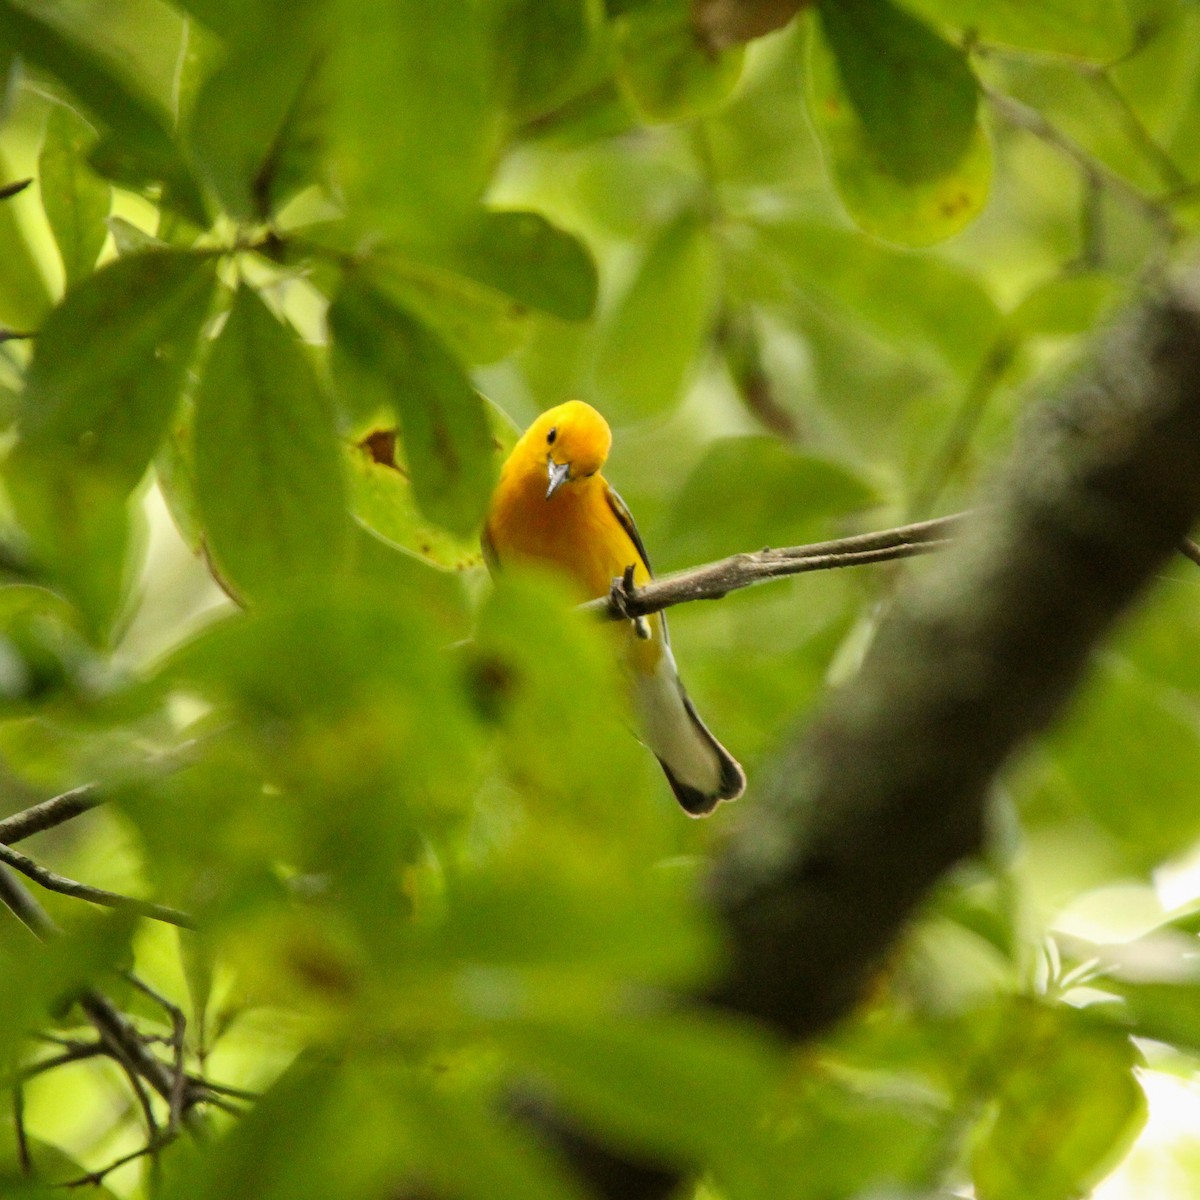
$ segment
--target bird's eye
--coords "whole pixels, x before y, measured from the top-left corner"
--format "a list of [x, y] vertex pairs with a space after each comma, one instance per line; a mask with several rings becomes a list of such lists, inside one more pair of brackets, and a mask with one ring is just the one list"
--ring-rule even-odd
[[547, 435], [547, 444], [552, 444], [555, 442], [557, 435], [557, 427], [552, 427]]

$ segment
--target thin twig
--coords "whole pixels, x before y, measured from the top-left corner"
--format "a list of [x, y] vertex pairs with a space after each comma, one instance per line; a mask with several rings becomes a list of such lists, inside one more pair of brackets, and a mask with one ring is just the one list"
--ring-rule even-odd
[[23, 191], [34, 182], [33, 178], [28, 178], [6, 185], [0, 186], [0, 200], [4, 200], [12, 197]]
[[137, 1150], [122, 1156], [95, 1171], [65, 1182], [59, 1186], [71, 1189], [87, 1186], [99, 1186], [110, 1173], [127, 1164], [148, 1155], [153, 1155], [175, 1140], [179, 1134], [164, 1130]]
[[58, 874], [42, 866], [26, 856], [6, 845], [0, 845], [0, 861], [23, 874], [48, 890], [110, 908], [131, 910], [143, 916], [185, 928], [195, 928], [194, 921], [188, 914], [170, 907], [126, 896], [79, 882]]
[[942, 491], [962, 463], [991, 399], [1012, 361], [1016, 347], [1010, 337], [1001, 334], [993, 343], [980, 362], [971, 379], [946, 437], [938, 449], [922, 483], [918, 488], [911, 507], [911, 514], [918, 518], [934, 507]]
[[[79, 996], [78, 1003], [112, 1055], [135, 1066], [138, 1073], [169, 1105], [176, 1085], [173, 1072], [148, 1050], [137, 1030], [106, 996], [95, 989], [88, 989]], [[37, 901], [4, 867], [0, 865], [0, 902], [9, 907], [39, 940], [47, 940], [61, 931]], [[207, 1099], [189, 1077], [183, 1106], [186, 1112], [196, 1103]]]
[[813, 544], [744, 553], [662, 577], [634, 590], [620, 586], [620, 595], [599, 598], [581, 606], [583, 610], [616, 619], [629, 619], [657, 612], [680, 603], [704, 599], [719, 599], [733, 591], [775, 578], [815, 571], [878, 563], [930, 552], [945, 544], [967, 514], [963, 512], [900, 527]]
[[127, 1057], [122, 1053], [113, 1053], [113, 1057], [127, 1078], [137, 1100], [146, 1125], [148, 1144], [156, 1143], [162, 1133], [150, 1099], [139, 1071], [137, 1060]]
[[24, 1087], [19, 1079], [13, 1086], [13, 1111], [18, 1161], [21, 1174], [26, 1177], [31, 1177], [34, 1171], [24, 1118], [25, 1106]]
[[188, 1080], [194, 1085], [202, 1088], [206, 1091], [240, 1100], [247, 1102], [255, 1102], [261, 1098], [262, 1093], [225, 1084], [217, 1083], [198, 1075], [189, 1075]]
[[1103, 183], [1107, 188], [1145, 216], [1160, 232], [1168, 242], [1175, 242], [1181, 233], [1173, 215], [1162, 202], [1146, 194], [1089, 152], [1081, 145], [1051, 122], [1038, 110], [994, 89], [984, 86], [983, 93], [996, 111], [1015, 127], [1023, 129], [1055, 148], [1078, 165], [1089, 176]]
[[[889, 529], [813, 544], [743, 553], [657, 578], [636, 589], [627, 580], [615, 579], [609, 594], [581, 604], [579, 610], [613, 620], [631, 620], [696, 600], [718, 600], [730, 593], [773, 579], [817, 571], [873, 564], [926, 554], [949, 545], [970, 512], [961, 512]], [[1181, 554], [1200, 566], [1200, 545], [1190, 539], [1182, 539], [1178, 548]]]
[[60, 932], [53, 920], [33, 897], [5, 867], [0, 866], [0, 903], [9, 908], [21, 923], [27, 927], [36, 938], [43, 941]]
[[94, 784], [86, 784], [41, 802], [10, 816], [0, 820], [0, 845], [10, 845], [35, 834], [63, 823], [104, 803], [98, 787]]
[[181, 1008], [173, 1003], [132, 971], [125, 971], [124, 976], [128, 982], [143, 994], [163, 1008], [171, 1021], [172, 1033], [167, 1044], [172, 1048], [174, 1077], [173, 1085], [169, 1099], [169, 1124], [172, 1129], [177, 1128], [181, 1120], [188, 1078], [186, 1074], [184, 1062], [186, 1030], [186, 1018]]
[[35, 332], [31, 331], [21, 331], [0, 327], [0, 343], [15, 341], [30, 340], [37, 336]]
[[81, 1043], [57, 1055], [28, 1064], [20, 1068], [16, 1075], [16, 1085], [50, 1071], [69, 1064], [109, 1054], [109, 1050], [104, 1043], [98, 1041], [91, 1043]]
[[1153, 164], [1164, 184], [1172, 194], [1187, 188], [1192, 183], [1171, 156], [1156, 140], [1128, 98], [1113, 79], [1109, 68], [1105, 67], [1087, 72], [1097, 88], [1113, 106], [1118, 114], [1129, 138]]
[[1200, 546], [1197, 542], [1190, 538], [1183, 538], [1179, 547], [1181, 553], [1195, 564], [1200, 565]]

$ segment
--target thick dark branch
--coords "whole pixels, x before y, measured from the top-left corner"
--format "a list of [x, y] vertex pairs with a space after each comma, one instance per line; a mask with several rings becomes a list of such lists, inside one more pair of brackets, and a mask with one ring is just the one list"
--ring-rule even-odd
[[170, 907], [130, 897], [81, 883], [47, 869], [26, 856], [6, 845], [0, 844], [0, 862], [23, 874], [48, 890], [110, 908], [131, 910], [141, 915], [185, 928], [194, 928], [194, 922], [188, 914]]
[[967, 514], [956, 514], [905, 526], [818, 543], [743, 553], [656, 579], [635, 590], [617, 580], [610, 595], [588, 602], [580, 608], [613, 619], [627, 619], [650, 614], [689, 601], [719, 599], [733, 591], [776, 578], [809, 572], [862, 565], [908, 557], [939, 548], [960, 528]]
[[65, 822], [102, 804], [103, 800], [96, 785], [86, 784], [39, 803], [10, 816], [0, 820], [0, 845], [11, 845], [25, 838]]
[[[743, 810], [744, 823], [709, 879], [708, 897], [727, 930], [729, 972], [709, 1000], [798, 1038], [815, 1037], [852, 1009], [921, 899], [946, 870], [983, 847], [989, 784], [1017, 749], [1055, 720], [1086, 669], [1090, 654], [1182, 541], [1200, 513], [1200, 279], [1192, 287], [1164, 289], [1103, 338], [1099, 358], [1064, 387], [1060, 402], [1035, 414], [1006, 473], [935, 565], [911, 579], [892, 604], [858, 675], [831, 697], [807, 735], [794, 743]], [[665, 1197], [670, 1187], [657, 1172], [591, 1170], [586, 1156], [575, 1157], [600, 1195], [636, 1200]]]
[[1006, 475], [951, 549], [896, 599], [857, 678], [833, 697], [811, 733], [790, 751], [713, 880], [713, 898], [730, 927], [736, 966], [720, 993], [722, 1001], [803, 1038], [819, 1032], [847, 1011], [919, 899], [948, 867], [981, 847], [989, 782], [1015, 749], [1054, 720], [1083, 672], [1092, 649], [1182, 541], [1200, 513], [1200, 299], [1178, 289], [1147, 304], [1106, 339], [1102, 358], [1070, 382], [1060, 403], [1032, 421]]

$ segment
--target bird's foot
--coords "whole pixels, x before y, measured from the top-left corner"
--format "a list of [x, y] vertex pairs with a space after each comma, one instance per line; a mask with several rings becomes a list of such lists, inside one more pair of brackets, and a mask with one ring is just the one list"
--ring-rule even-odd
[[630, 564], [625, 569], [623, 576], [613, 578], [610, 590], [610, 603], [619, 616], [632, 621], [636, 635], [642, 639], [649, 639], [652, 633], [645, 616], [632, 614], [631, 603], [637, 593], [634, 583], [634, 565]]

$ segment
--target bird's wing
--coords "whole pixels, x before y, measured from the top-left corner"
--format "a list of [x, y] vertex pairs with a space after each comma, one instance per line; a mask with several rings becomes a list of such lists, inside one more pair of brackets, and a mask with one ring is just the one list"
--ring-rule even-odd
[[[653, 569], [647, 552], [631, 512], [619, 494], [606, 482], [606, 494], [610, 509], [631, 540], [649, 574], [653, 577]], [[668, 647], [671, 645], [665, 611], [658, 614], [661, 626], [663, 644]], [[640, 636], [649, 637], [649, 628], [646, 624], [646, 618], [638, 618]]]
[[649, 558], [633, 517], [628, 507], [617, 492], [611, 486], [606, 483], [606, 495], [610, 508], [636, 548], [648, 572], [652, 575], [653, 571]]
[[489, 528], [485, 525], [481, 533], [480, 542], [484, 561], [491, 575], [495, 576], [499, 572], [500, 566], [499, 559]]

